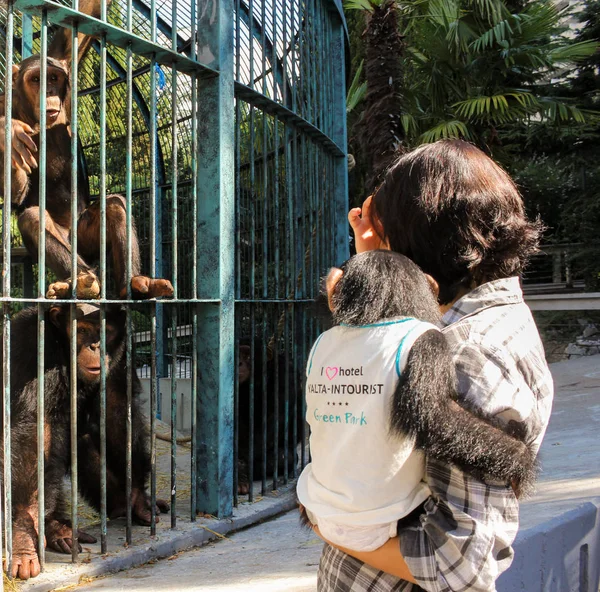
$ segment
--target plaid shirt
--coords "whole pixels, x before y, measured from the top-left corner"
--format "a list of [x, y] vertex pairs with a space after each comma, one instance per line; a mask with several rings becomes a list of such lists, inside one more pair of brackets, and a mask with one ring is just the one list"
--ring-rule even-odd
[[[494, 592], [496, 578], [511, 565], [513, 557], [512, 545], [518, 529], [518, 503], [511, 488], [499, 483], [485, 484], [463, 473], [455, 467], [432, 459], [427, 459], [425, 476], [433, 495], [425, 502], [423, 513], [399, 531], [401, 552], [419, 587], [374, 569], [328, 545], [324, 547], [318, 574], [318, 590], [322, 592], [414, 592], [421, 590], [432, 592]], [[539, 447], [549, 420], [553, 395], [553, 385], [541, 342], [530, 311], [524, 300], [517, 277], [493, 281], [480, 286], [459, 300], [443, 317], [444, 331], [455, 353], [459, 396], [490, 415], [523, 423], [529, 442]]]

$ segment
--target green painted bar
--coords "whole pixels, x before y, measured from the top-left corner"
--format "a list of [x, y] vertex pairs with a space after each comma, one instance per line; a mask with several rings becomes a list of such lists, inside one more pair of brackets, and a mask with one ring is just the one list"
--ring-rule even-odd
[[347, 39], [344, 20], [335, 17], [332, 34], [332, 42], [330, 48], [331, 61], [340, 65], [333, 70], [335, 99], [333, 103], [333, 138], [336, 144], [344, 148], [344, 155], [335, 157], [335, 174], [334, 181], [335, 193], [334, 200], [335, 218], [337, 222], [334, 251], [336, 259], [331, 263], [340, 264], [349, 257], [347, 213], [349, 209], [348, 194], [348, 175], [346, 113], [346, 82], [345, 75], [346, 43]]
[[29, 57], [33, 54], [33, 23], [31, 15], [27, 14], [22, 14], [22, 43], [21, 56], [23, 60]]
[[[44, 485], [45, 433], [44, 425], [45, 407], [44, 385], [45, 333], [45, 308], [43, 304], [38, 304], [37, 383], [37, 470], [38, 492], [38, 555], [43, 572], [45, 564], [45, 489]], [[38, 165], [40, 170], [39, 183], [39, 197], [38, 264], [38, 297], [43, 298], [45, 294], [45, 277], [46, 265], [45, 240], [46, 196], [46, 128], [41, 125], [39, 133]], [[47, 16], [44, 10], [42, 14], [40, 35], [41, 39], [40, 62], [42, 66], [40, 76], [40, 120], [45, 122], [46, 118], [47, 64], [48, 30]], [[28, 23], [27, 28], [31, 27], [31, 18], [23, 16], [23, 36], [25, 40], [25, 23]]]
[[[197, 503], [196, 476], [197, 420], [198, 378], [199, 369], [198, 364], [198, 308], [193, 306], [192, 323], [192, 365], [191, 388], [191, 440], [190, 463], [190, 520], [195, 523]], [[192, 110], [192, 121], [191, 125], [192, 141], [191, 167], [192, 171], [192, 219], [196, 225], [198, 221], [198, 188], [200, 181], [198, 170], [198, 98], [197, 76], [193, 75], [191, 79], [192, 90], [191, 94]], [[197, 0], [191, 0], [191, 37], [192, 41], [191, 58], [196, 61], [197, 57], [196, 27], [197, 23]], [[192, 264], [192, 286], [193, 296], [197, 298], [198, 292], [197, 266]], [[198, 233], [193, 232], [193, 257], [194, 263], [198, 258]]]
[[[157, 160], [158, 156], [157, 119], [157, 89], [156, 78], [158, 65], [152, 53], [150, 83], [150, 163], [151, 167], [150, 176], [150, 224], [149, 240], [150, 244], [150, 277], [156, 277], [157, 271], [157, 203], [158, 197]], [[159, 305], [155, 304], [151, 308], [150, 331], [150, 363], [151, 367], [150, 388], [150, 447], [151, 469], [150, 483], [151, 497], [151, 521], [150, 532], [151, 536], [156, 536], [156, 509], [157, 487], [157, 474], [156, 461], [157, 457], [156, 434], [157, 404], [158, 394], [157, 356], [157, 309]], [[150, 14], [151, 28], [151, 41], [156, 44], [157, 36], [157, 13], [156, 0], [151, 0]]]
[[[172, 113], [171, 117], [172, 131], [172, 143], [171, 147], [172, 173], [171, 187], [172, 203], [172, 265], [174, 296], [178, 296], [178, 205], [179, 199], [178, 188], [178, 74], [175, 65], [172, 66]], [[171, 346], [172, 350], [171, 367], [171, 502], [171, 527], [176, 528], [177, 506], [176, 494], [177, 490], [177, 445], [176, 438], [177, 404], [177, 358], [178, 348], [177, 331], [178, 307], [173, 307], [172, 312], [172, 331]], [[172, 1], [172, 50], [177, 51], [177, 3]]]
[[[70, 415], [71, 457], [71, 520], [73, 533], [72, 540], [72, 561], [77, 563], [79, 558], [78, 543], [78, 485], [77, 432], [77, 307], [72, 302], [70, 309], [70, 399], [71, 411]], [[78, 213], [78, 94], [72, 91], [71, 121], [71, 254], [72, 299], [77, 299], [77, 289], [78, 262], [77, 254], [78, 234], [77, 229]], [[79, 70], [77, 57], [79, 48], [77, 25], [72, 31], [71, 88], [77, 88], [78, 74]], [[76, 11], [78, 7], [78, 0], [73, 0], [73, 7]]]
[[[107, 48], [106, 37], [102, 36], [100, 44], [100, 184], [100, 261], [99, 267], [101, 292], [100, 296], [101, 300], [106, 300], [107, 268], [106, 235], [106, 203], [107, 191], [106, 182], [107, 170], [106, 159], [107, 155], [106, 144], [107, 70]], [[107, 451], [106, 417], [107, 411], [106, 384], [106, 365], [102, 364], [100, 370], [100, 517], [101, 521], [100, 530], [101, 553], [106, 554], [108, 550], [107, 537]], [[100, 306], [100, 356], [102, 360], [106, 359], [106, 307]], [[101, 19], [106, 22], [107, 14], [106, 0], [102, 0], [101, 11]]]
[[[174, 64], [171, 71], [172, 84], [171, 107], [171, 123], [172, 127], [171, 146], [171, 191], [172, 203], [171, 208], [172, 230], [172, 282], [174, 290], [174, 298], [178, 297], [178, 205], [179, 199], [178, 188], [178, 74]], [[170, 403], [171, 437], [171, 527], [176, 528], [177, 508], [177, 500], [176, 496], [177, 488], [177, 438], [176, 429], [177, 407], [177, 330], [178, 306], [171, 309], [171, 392]], [[177, 19], [177, 13], [176, 2], [172, 2], [172, 20], [176, 25]], [[173, 30], [172, 45], [176, 49], [176, 26]]]
[[130, 47], [135, 54], [151, 59], [154, 55], [157, 62], [166, 66], [176, 65], [179, 71], [191, 74], [196, 73], [202, 77], [213, 77], [218, 74], [215, 70], [203, 64], [194, 61], [182, 55], [156, 45], [132, 33], [94, 18], [80, 14], [75, 10], [48, 0], [15, 0], [14, 5], [16, 9], [26, 12], [35, 12], [43, 8], [47, 9], [49, 17], [52, 23], [70, 28], [77, 24], [79, 31], [98, 37], [105, 34], [108, 42], [113, 45], [126, 49]]
[[199, 173], [203, 179], [199, 196], [199, 218], [204, 224], [197, 229], [205, 245], [198, 259], [198, 277], [206, 278], [199, 286], [199, 295], [203, 297], [217, 297], [220, 304], [203, 307], [200, 321], [205, 332], [199, 344], [199, 358], [205, 361], [198, 389], [203, 393], [202, 405], [198, 405], [198, 468], [199, 510], [221, 517], [232, 515], [233, 460], [231, 454], [233, 443], [234, 341], [234, 234], [235, 230], [233, 181], [234, 173], [233, 38], [233, 0], [223, 0], [216, 5], [211, 27], [201, 16], [198, 26], [200, 53], [214, 56], [214, 67], [220, 71], [219, 78], [202, 81], [200, 91], [199, 119], [204, 122], [205, 129], [199, 149]]
[[[5, 518], [4, 522], [5, 554], [6, 570], [10, 573], [12, 566], [12, 505], [11, 480], [11, 436], [10, 421], [11, 417], [10, 398], [10, 302], [4, 301], [3, 306], [3, 322], [2, 326], [3, 340], [3, 409], [4, 445], [4, 471], [3, 478], [4, 510]], [[3, 210], [3, 234], [2, 291], [3, 297], [10, 299], [11, 261], [11, 242], [10, 238], [11, 220], [11, 199], [4, 199]], [[11, 146], [12, 114], [12, 77], [6, 77], [5, 84], [5, 113], [4, 146]], [[7, 9], [6, 28], [6, 36], [5, 71], [10, 73], [13, 63], [13, 49], [11, 41], [14, 34], [14, 14], [10, 2]], [[4, 151], [4, 196], [11, 196], [11, 151]]]

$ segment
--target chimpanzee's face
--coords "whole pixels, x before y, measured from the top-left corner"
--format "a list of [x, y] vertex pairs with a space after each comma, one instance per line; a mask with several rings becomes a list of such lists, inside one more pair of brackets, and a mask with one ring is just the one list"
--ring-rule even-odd
[[248, 381], [250, 377], [251, 363], [250, 354], [251, 356], [251, 350], [250, 346], [246, 345], [239, 345], [238, 364], [238, 384], [242, 384]]
[[[90, 321], [80, 319], [77, 322], [77, 361], [78, 379], [88, 383], [94, 383], [100, 381], [101, 365], [100, 338], [100, 322]], [[104, 360], [106, 371], [108, 373], [110, 361], [110, 353], [113, 351], [118, 334], [117, 328], [107, 321], [106, 326], [106, 354]], [[70, 330], [67, 325], [67, 334], [70, 338]]]

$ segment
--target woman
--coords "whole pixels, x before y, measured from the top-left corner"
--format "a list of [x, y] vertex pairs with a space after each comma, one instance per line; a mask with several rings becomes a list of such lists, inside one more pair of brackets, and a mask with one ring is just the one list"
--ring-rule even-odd
[[[446, 334], [454, 351], [460, 400], [506, 422], [516, 422], [526, 435], [526, 441], [539, 449], [549, 419], [554, 389], [540, 339], [529, 309], [523, 300], [519, 278], [530, 256], [537, 250], [541, 224], [527, 221], [520, 195], [508, 174], [476, 147], [463, 141], [446, 140], [423, 146], [399, 159], [387, 174], [381, 188], [359, 208], [349, 211], [349, 221], [355, 233], [357, 252], [385, 247], [411, 258], [430, 278], [437, 291]], [[479, 481], [451, 465], [428, 459], [426, 465], [426, 481], [433, 495], [399, 524], [398, 535], [373, 552], [348, 552], [326, 544], [320, 562], [318, 581], [319, 591], [368, 591], [494, 592], [496, 578], [512, 564], [512, 545], [518, 529], [518, 504], [514, 491], [503, 484]]]

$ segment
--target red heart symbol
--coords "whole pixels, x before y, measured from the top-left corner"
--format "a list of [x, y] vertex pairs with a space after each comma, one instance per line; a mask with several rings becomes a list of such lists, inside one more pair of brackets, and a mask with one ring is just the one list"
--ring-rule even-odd
[[336, 367], [327, 367], [326, 370], [326, 374], [328, 379], [331, 380], [337, 376], [339, 369]]

